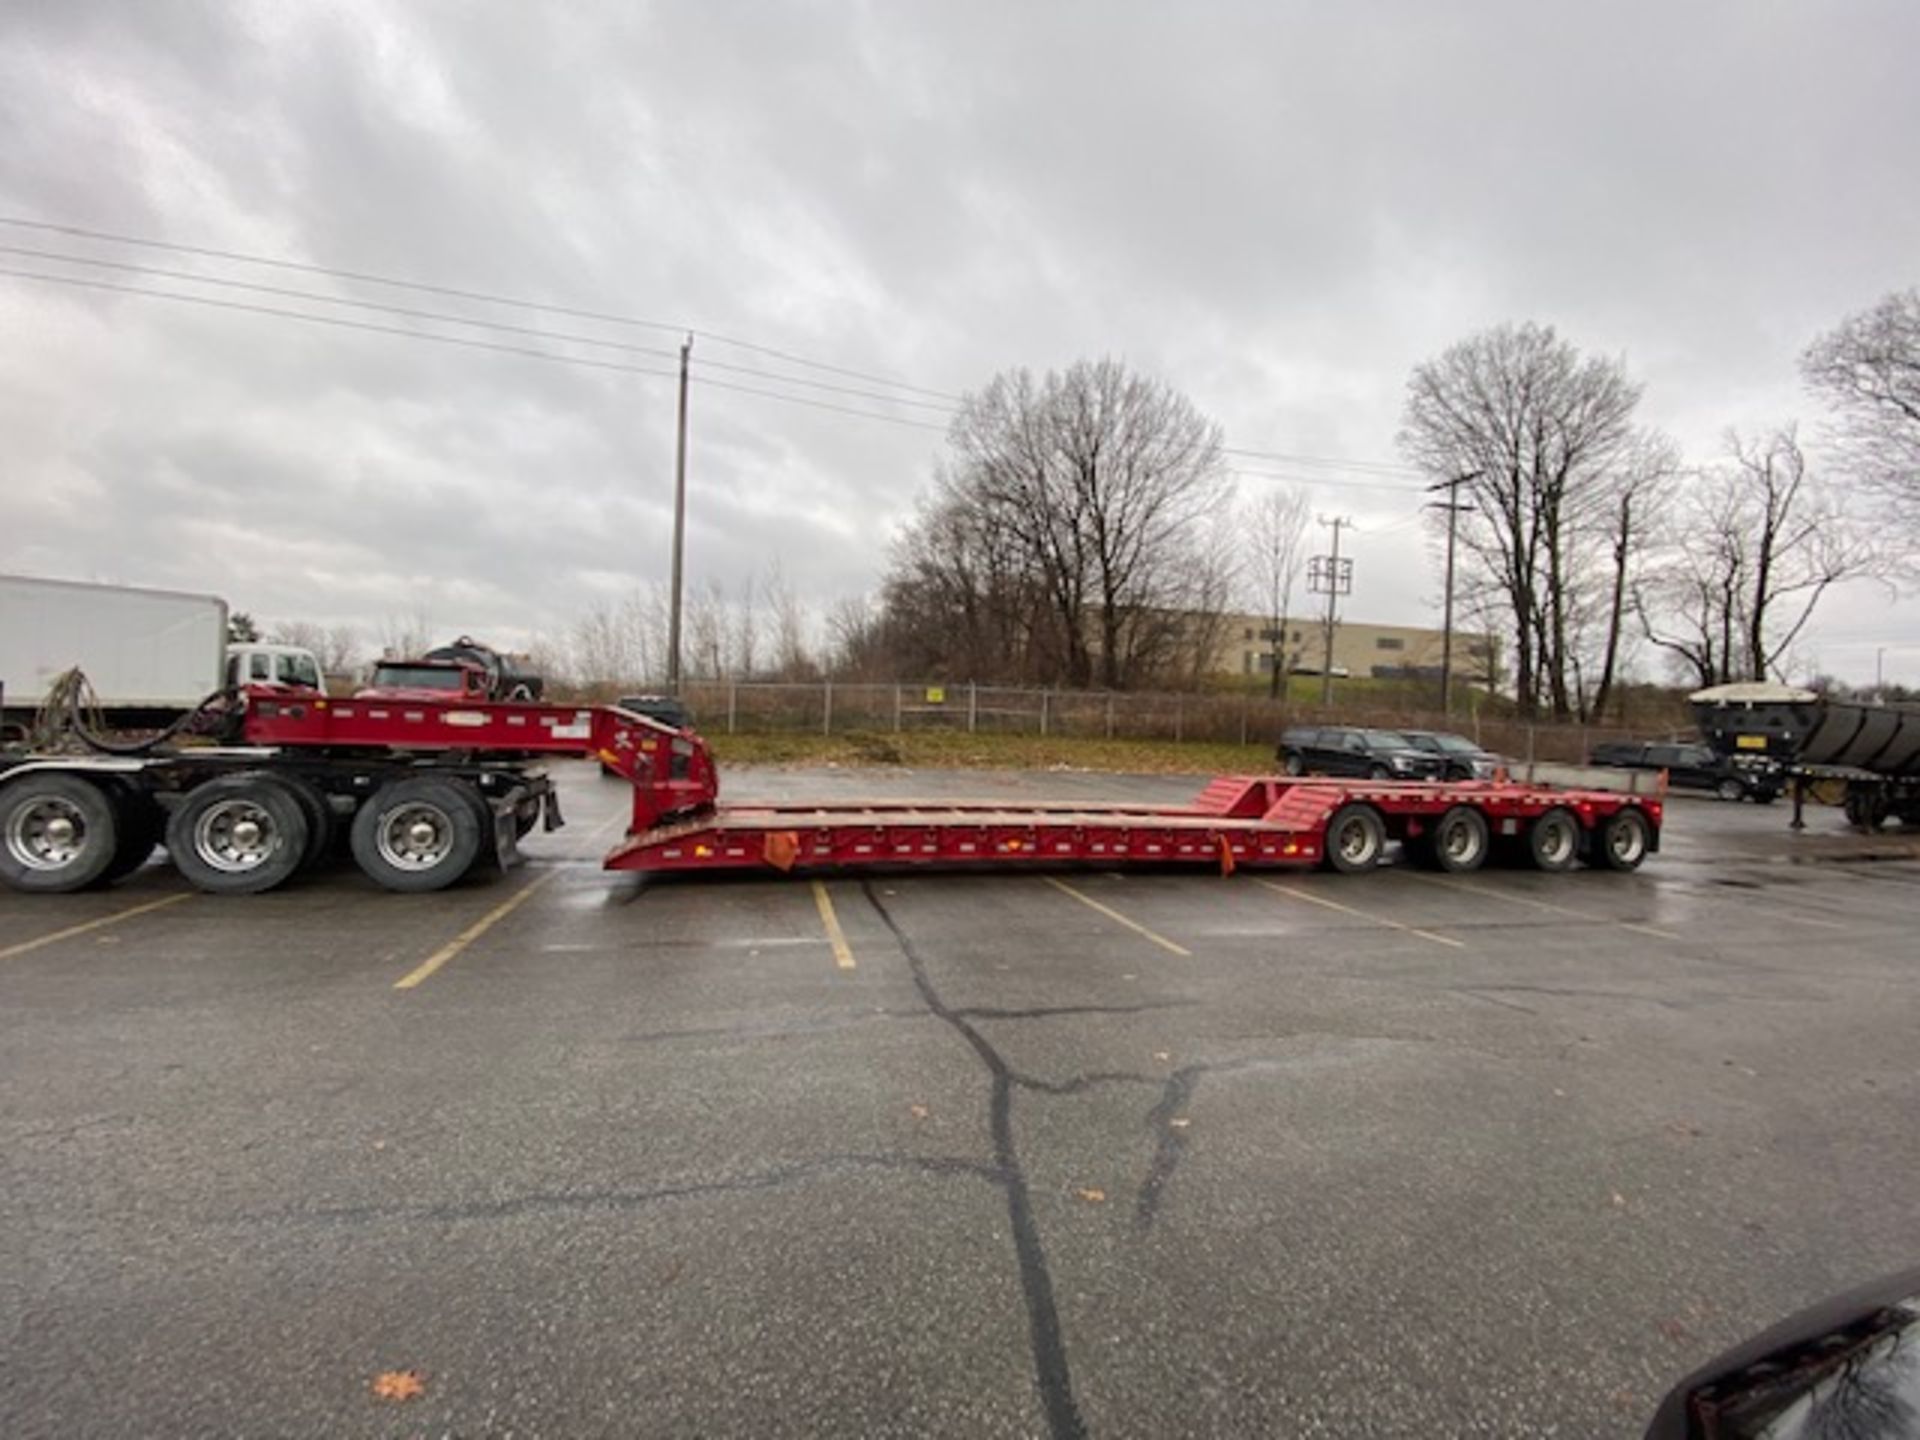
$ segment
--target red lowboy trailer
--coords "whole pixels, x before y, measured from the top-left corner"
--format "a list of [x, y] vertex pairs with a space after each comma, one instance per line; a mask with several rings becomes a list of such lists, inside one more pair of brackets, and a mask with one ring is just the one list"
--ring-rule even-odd
[[163, 837], [176, 866], [198, 887], [223, 893], [267, 890], [329, 852], [341, 831], [361, 869], [393, 890], [437, 890], [485, 861], [512, 864], [519, 839], [543, 819], [550, 830], [562, 822], [542, 756], [591, 756], [632, 784], [629, 830], [604, 860], [610, 871], [867, 869], [887, 866], [1010, 867], [1189, 863], [1230, 871], [1239, 866], [1318, 866], [1354, 873], [1379, 864], [1392, 840], [1421, 862], [1456, 873], [1476, 869], [1500, 846], [1544, 870], [1566, 870], [1582, 862], [1630, 871], [1659, 846], [1660, 797], [1503, 782], [1369, 782], [1254, 776], [1216, 778], [1187, 805], [916, 802], [722, 805], [712, 753], [698, 736], [614, 707], [365, 697], [342, 701], [249, 689], [229, 720], [231, 744], [134, 747], [0, 758], [0, 876], [23, 890], [64, 891], [129, 873]]

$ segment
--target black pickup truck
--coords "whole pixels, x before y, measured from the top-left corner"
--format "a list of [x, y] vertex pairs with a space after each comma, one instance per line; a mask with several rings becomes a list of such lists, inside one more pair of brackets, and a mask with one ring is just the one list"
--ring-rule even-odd
[[1762, 804], [1774, 802], [1784, 788], [1785, 776], [1779, 763], [1763, 758], [1747, 759], [1721, 755], [1708, 745], [1691, 743], [1619, 742], [1596, 745], [1590, 753], [1589, 764], [1602, 767], [1653, 771], [1666, 770], [1672, 788], [1709, 792], [1728, 802], [1749, 799]]

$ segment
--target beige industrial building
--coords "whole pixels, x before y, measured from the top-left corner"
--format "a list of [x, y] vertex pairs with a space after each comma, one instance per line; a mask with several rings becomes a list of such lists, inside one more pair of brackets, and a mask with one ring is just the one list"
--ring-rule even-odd
[[[1368, 678], [1438, 678], [1442, 664], [1443, 632], [1438, 628], [1383, 625], [1341, 619], [1335, 624], [1332, 662], [1335, 675]], [[1320, 674], [1325, 657], [1325, 621], [1304, 616], [1291, 617], [1284, 623], [1276, 646], [1268, 618], [1243, 614], [1225, 616], [1214, 669], [1234, 675], [1268, 675], [1278, 653], [1288, 674]], [[1498, 649], [1488, 634], [1455, 629], [1452, 650], [1453, 674], [1463, 684], [1491, 686], [1497, 678]]]

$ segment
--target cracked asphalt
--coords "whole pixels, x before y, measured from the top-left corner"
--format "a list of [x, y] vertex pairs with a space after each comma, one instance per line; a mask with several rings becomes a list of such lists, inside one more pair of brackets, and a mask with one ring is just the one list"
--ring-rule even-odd
[[[1676, 800], [1664, 851], [1636, 876], [1489, 870], [1465, 883], [1396, 868], [1370, 876], [1154, 873], [880, 875], [807, 880], [641, 881], [597, 869], [622, 788], [572, 764], [559, 770], [571, 826], [530, 840], [527, 868], [433, 897], [386, 895], [344, 869], [256, 898], [201, 897], [156, 863], [112, 891], [0, 902], [0, 1435], [369, 1435], [1603, 1436], [1637, 1434], [1666, 1386], [1716, 1351], [1809, 1301], [1918, 1260], [1920, 861], [1900, 836], [1850, 837], [1825, 810], [1796, 838], [1784, 810]], [[729, 796], [1185, 797], [1190, 781], [1102, 776], [753, 771], [728, 774]], [[370, 1385], [388, 1370], [418, 1371], [421, 1397], [384, 1402]]]

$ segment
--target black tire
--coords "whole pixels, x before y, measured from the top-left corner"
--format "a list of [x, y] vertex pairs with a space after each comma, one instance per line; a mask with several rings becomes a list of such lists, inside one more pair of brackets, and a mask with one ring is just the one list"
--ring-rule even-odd
[[411, 777], [389, 782], [358, 809], [351, 831], [353, 857], [362, 870], [386, 889], [415, 893], [442, 889], [458, 880], [471, 869], [483, 853], [483, 803], [469, 786], [441, 777]]
[[315, 869], [326, 860], [334, 848], [336, 819], [324, 792], [312, 781], [293, 775], [274, 775], [272, 780], [286, 789], [300, 806], [308, 825], [307, 839], [299, 867], [302, 871]]
[[1469, 805], [1456, 805], [1444, 812], [1429, 830], [1422, 855], [1434, 868], [1446, 873], [1462, 874], [1471, 873], [1484, 866], [1492, 847], [1491, 830], [1482, 812]]
[[1285, 774], [1296, 777], [1303, 775], [1306, 767], [1303, 757], [1296, 752], [1289, 752], [1283, 756], [1282, 765]]
[[166, 813], [150, 795], [122, 784], [115, 797], [116, 818], [118, 831], [114, 856], [101, 877], [103, 883], [112, 884], [132, 874], [143, 866], [163, 840], [166, 826]]
[[100, 881], [114, 862], [118, 849], [119, 810], [105, 789], [79, 777], [51, 772], [32, 772], [0, 786], [0, 878], [15, 889], [38, 893], [66, 893]]
[[280, 777], [256, 772], [243, 772], [214, 779], [191, 789], [169, 817], [165, 840], [175, 868], [196, 888], [216, 894], [254, 894], [273, 889], [296, 873], [305, 859], [309, 837], [307, 816], [298, 799]]
[[1473, 779], [1473, 773], [1470, 768], [1454, 765], [1447, 768], [1445, 779], [1450, 782], [1463, 782]]
[[1652, 827], [1643, 812], [1633, 807], [1625, 807], [1607, 818], [1600, 827], [1594, 852], [1603, 867], [1612, 870], [1626, 872], [1638, 869], [1652, 847]]
[[1385, 826], [1378, 812], [1370, 805], [1354, 803], [1341, 807], [1329, 821], [1325, 833], [1325, 861], [1328, 868], [1343, 874], [1360, 873], [1375, 868], [1383, 858], [1386, 842]]
[[1389, 768], [1383, 765], [1375, 764], [1368, 769], [1368, 778], [1373, 781], [1383, 781], [1391, 778], [1391, 772]]
[[1580, 857], [1582, 831], [1578, 820], [1572, 812], [1564, 807], [1553, 807], [1534, 820], [1527, 833], [1528, 856], [1534, 868], [1548, 872], [1563, 872], [1575, 868]]
[[1717, 783], [1714, 793], [1722, 801], [1737, 802], [1744, 798], [1747, 789], [1739, 780], [1729, 777]]

